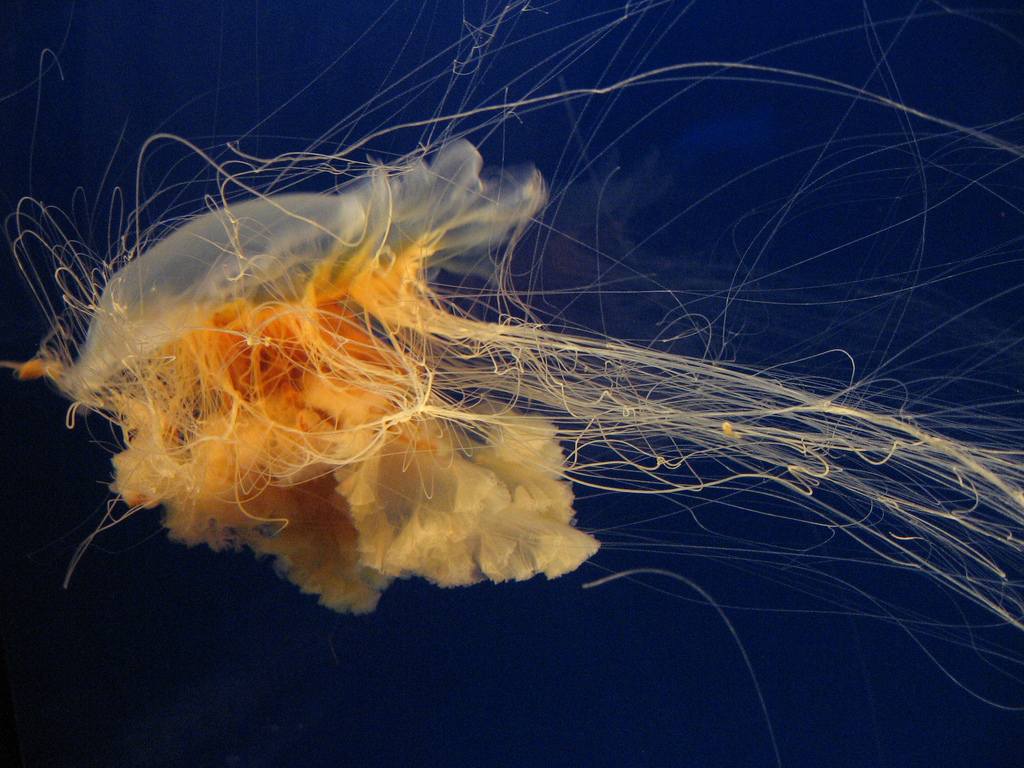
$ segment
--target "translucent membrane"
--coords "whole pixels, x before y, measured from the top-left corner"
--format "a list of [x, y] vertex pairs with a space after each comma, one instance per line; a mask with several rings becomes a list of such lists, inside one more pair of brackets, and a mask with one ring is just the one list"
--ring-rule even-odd
[[470, 271], [545, 201], [545, 187], [535, 171], [480, 180], [481, 158], [473, 146], [460, 140], [439, 151], [431, 163], [412, 161], [398, 173], [379, 169], [336, 195], [287, 194], [257, 199], [207, 213], [189, 222], [113, 275], [100, 298], [79, 359], [56, 377], [72, 398], [109, 414], [124, 430], [125, 450], [116, 456], [114, 490], [132, 507], [164, 506], [164, 522], [174, 540], [221, 549], [246, 544], [258, 553], [275, 555], [280, 572], [335, 610], [372, 611], [382, 590], [397, 575], [421, 575], [442, 586], [528, 578], [540, 572], [554, 577], [573, 569], [598, 549], [594, 538], [572, 528], [572, 494], [553, 425], [482, 397], [466, 408], [435, 387], [433, 369], [462, 353], [457, 344], [499, 332], [453, 316], [437, 306], [424, 276], [431, 267]]

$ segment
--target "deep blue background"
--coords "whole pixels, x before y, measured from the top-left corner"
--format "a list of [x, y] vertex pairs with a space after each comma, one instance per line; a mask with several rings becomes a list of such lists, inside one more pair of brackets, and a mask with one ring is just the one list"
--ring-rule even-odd
[[[342, 617], [323, 610], [248, 555], [222, 555], [167, 543], [153, 514], [141, 514], [96, 542], [65, 589], [60, 588], [71, 553], [99, 518], [110, 472], [102, 423], [63, 430], [64, 403], [44, 386], [2, 382], [3, 530], [0, 552], [0, 611], [26, 761], [29, 766], [774, 766], [765, 718], [737, 646], [717, 614], [681, 584], [650, 578], [647, 586], [621, 581], [586, 592], [580, 584], [621, 568], [660, 565], [691, 578], [726, 605], [763, 606], [765, 611], [728, 610], [763, 691], [784, 766], [1024, 766], [1024, 713], [991, 707], [954, 684], [900, 625], [867, 616], [863, 601], [816, 582], [847, 614], [783, 613], [781, 607], [821, 610], [823, 600], [800, 597], [780, 570], [751, 574], [704, 556], [680, 514], [661, 521], [661, 541], [685, 546], [661, 557], [641, 545], [609, 547], [578, 573], [558, 580], [442, 591], [417, 580], [394, 584], [371, 617]], [[458, 93], [442, 102], [450, 78], [360, 117], [358, 107], [468, 31], [458, 4], [350, 2], [92, 3], [2, 7], [16, 21], [4, 35], [0, 207], [6, 215], [25, 193], [67, 210], [77, 198], [94, 242], [105, 243], [111, 188], [132, 189], [139, 147], [155, 131], [173, 131], [209, 148], [240, 137], [246, 150], [268, 154], [303, 148], [320, 136], [354, 139], [382, 125], [458, 108]], [[600, 100], [516, 115], [483, 145], [488, 160], [534, 161], [556, 186], [570, 161], [598, 153], [673, 90], [680, 97], [615, 144], [615, 160], [634, 170], [653, 149], [665, 186], [642, 217], [656, 217], [710, 194], [709, 202], [648, 243], [669, 286], [685, 291], [694, 264], [736, 258], [734, 236], [759, 242], [743, 224], [792, 196], [817, 147], [839, 126], [859, 157], [906, 140], [891, 112], [849, 109], [852, 98], [718, 80], [709, 85], [622, 93], [606, 117]], [[923, 4], [699, 2], [684, 16], [680, 4], [652, 9], [635, 32], [625, 23], [544, 90], [606, 82], [672, 61], [737, 60], [795, 42], [766, 60], [868, 88], [968, 126], [996, 125], [996, 134], [1020, 138], [1021, 18], [1007, 12], [954, 17]], [[757, 265], [799, 288], [819, 285], [836, 271], [872, 282], [915, 265], [915, 237], [876, 238], [796, 270], [799, 258], [860, 237], [859, 209], [885, 220], [871, 191], [893, 209], [900, 182], [886, 173], [864, 182], [854, 164], [832, 192], [796, 196], [813, 202], [815, 224], [771, 238]], [[1005, 271], [990, 269], [955, 286], [967, 305], [1019, 280], [1021, 169], [1008, 166], [992, 176], [1005, 200], [987, 193], [935, 212], [925, 231], [946, 244], [940, 259], [953, 263], [1006, 243]], [[598, 5], [580, 2], [541, 7], [501, 30], [515, 41], [471, 91], [469, 107], [615, 15], [580, 23]], [[26, 359], [47, 327], [7, 257], [2, 266], [3, 358]], [[1022, 706], [1024, 686], [1003, 682], [967, 647], [937, 643], [927, 647], [980, 694]], [[897, 327], [882, 314], [847, 326], [864, 335], [835, 342], [879, 357], [921, 335], [932, 319], [916, 317]], [[939, 591], [883, 571], [857, 582], [945, 616], [949, 608]], [[642, 515], [637, 498], [610, 495], [581, 502], [580, 522], [591, 529]], [[807, 327], [794, 329], [766, 308], [759, 317], [780, 341], [751, 341], [751, 354], [785, 357], [789, 347], [812, 348]], [[192, 177], [199, 165], [160, 147], [143, 164], [146, 190]], [[978, 156], [958, 154], [952, 137], [918, 150], [932, 162], [979, 177]], [[1004, 353], [1020, 335], [995, 304], [980, 335]], [[717, 185], [792, 148], [804, 153], [726, 191]], [[377, 140], [376, 152], [409, 152], [423, 128]], [[900, 38], [886, 62], [894, 75], [869, 78], [881, 46]], [[457, 55], [444, 53], [408, 84], [424, 83]], [[1024, 659], [1024, 638], [996, 634], [1017, 660]], [[1024, 369], [999, 357], [1000, 375], [1024, 383]], [[905, 186], [910, 209], [921, 210], [913, 179]], [[979, 4], [985, 12], [1012, 9], [1009, 2]], [[467, 4], [467, 19], [481, 18], [483, 4]], [[541, 63], [529, 83], [556, 67]]]

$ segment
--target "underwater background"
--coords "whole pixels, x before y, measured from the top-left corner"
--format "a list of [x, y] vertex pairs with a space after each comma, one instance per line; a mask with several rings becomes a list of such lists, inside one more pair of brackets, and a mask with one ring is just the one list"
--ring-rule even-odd
[[[926, 615], [948, 615], [942, 589], [881, 571], [856, 575], [838, 542], [832, 583], [820, 582], [806, 595], [778, 561], [755, 572], [708, 553], [701, 532], [684, 530], [677, 500], [606, 494], [580, 500], [579, 525], [589, 530], [668, 515], [605, 549], [577, 572], [556, 580], [442, 590], [415, 578], [392, 585], [373, 614], [351, 618], [326, 611], [249, 554], [220, 554], [167, 542], [155, 511], [140, 512], [97, 539], [62, 589], [67, 563], [106, 508], [111, 436], [97, 420], [64, 430], [66, 403], [44, 385], [0, 381], [4, 537], [0, 538], [0, 620], [24, 763], [34, 766], [774, 766], [773, 732], [783, 766], [1024, 766], [1024, 681], [1009, 679], [969, 647], [970, 635], [933, 645], [872, 611], [860, 592], [819, 595], [846, 579], [873, 594], [895, 593]], [[340, 146], [387, 123], [467, 107], [444, 89], [479, 75], [474, 93], [489, 93], [626, 10], [597, 3], [534, 3], [516, 8], [493, 39], [472, 24], [501, 10], [498, 4], [431, 2], [95, 2], [5, 5], [0, 94], [0, 206], [6, 215], [28, 194], [91, 222], [90, 239], [102, 245], [121, 230], [123, 217], [109, 225], [110, 189], [123, 187], [122, 209], [132, 209], [138, 151], [154, 132], [175, 132], [206, 148], [237, 139], [251, 153], [272, 156], [331, 134]], [[973, 3], [963, 17], [928, 3], [744, 2], [738, 1], [626, 5], [649, 32], [673, 21], [642, 66], [630, 47], [653, 38], [614, 29], [570, 66], [551, 62], [546, 92], [615, 80], [672, 61], [735, 61], [794, 42], [770, 61], [868, 88], [930, 113], [1020, 140], [1024, 25], [1012, 2]], [[762, 79], [743, 88], [698, 87], [643, 122], [604, 159], [621, 164], [642, 201], [618, 223], [626, 230], [653, 229], [649, 221], [708, 195], [709, 204], [645, 242], [656, 258], [632, 271], [668, 270], [661, 283], [684, 296], [726, 290], [737, 273], [730, 255], [757, 213], [795, 195], [810, 147], [820, 146], [835, 123], [849, 136], [877, 136], [869, 114], [842, 119], [849, 93], [818, 103], [796, 88], [773, 90]], [[826, 328], [867, 361], [924, 336], [954, 310], [939, 292], [912, 305], [933, 312], [902, 320], [874, 313], [845, 324], [841, 305], [789, 322], [789, 309], [754, 302], [724, 354], [755, 363], [777, 363]], [[944, 238], [951, 263], [1002, 248], [1000, 258], [941, 287], [968, 307], [1021, 282], [1022, 170], [1006, 156], [1002, 194], [963, 195], [955, 216], [940, 208], [927, 226], [928, 238]], [[656, 107], [638, 91], [627, 91], [608, 116], [580, 114], [577, 103], [511, 116], [480, 145], [486, 162], [535, 163], [556, 190], [563, 164], [607, 148], [632, 120]], [[803, 298], [844, 269], [876, 286], [887, 273], [912, 282], [914, 240], [865, 243], [862, 266], [816, 262], [799, 271], [784, 265], [858, 237], [849, 205], [814, 205], [814, 227], [778, 234], [756, 268]], [[0, 265], [3, 359], [28, 360], [49, 328], [8, 254]], [[966, 346], [988, 345], [1000, 381], [1024, 382], [1014, 295], [951, 332]], [[721, 602], [750, 660], [750, 670], [723, 620], [699, 595], [668, 579], [620, 580], [586, 591], [581, 584], [633, 567], [667, 568], [692, 580]], [[149, 192], [191, 179], [199, 166], [160, 146], [145, 157], [140, 178]], [[637, 336], [667, 308], [638, 299], [611, 304], [619, 316], [604, 320], [610, 334]], [[466, 38], [507, 48], [486, 71], [433, 76], [465, 52]], [[431, 61], [408, 81], [429, 84], [376, 112], [358, 112], [389, 84]], [[930, 364], [903, 369], [922, 381], [944, 358], [938, 333], [907, 355]], [[366, 150], [401, 155], [414, 149], [420, 127], [392, 133]], [[804, 161], [779, 164], [724, 192], [717, 185], [791, 149]], [[908, 27], [891, 57], [892, 79], [867, 80], [881, 46]], [[1016, 664], [1024, 659], [1024, 635], [992, 630]], [[581, 324], [595, 308], [585, 301], [548, 309]], [[948, 155], [928, 157], [951, 168], [962, 160], [950, 138]], [[989, 618], [967, 608], [962, 621], [981, 630]], [[757, 699], [751, 669], [763, 693], [771, 730]], [[955, 399], [956, 381], [929, 389]], [[858, 206], [876, 203], [860, 188]]]

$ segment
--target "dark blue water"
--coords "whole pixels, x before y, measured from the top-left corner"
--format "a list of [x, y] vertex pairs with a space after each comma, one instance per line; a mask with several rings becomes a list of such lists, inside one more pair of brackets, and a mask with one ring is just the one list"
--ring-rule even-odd
[[[780, 556], [758, 566], [716, 557], [686, 510], [701, 499], [672, 503], [611, 494], [582, 501], [579, 522], [587, 529], [674, 511], [660, 523], [630, 530], [674, 548], [660, 554], [616, 531], [594, 562], [559, 580], [442, 591], [417, 579], [394, 584], [372, 616], [348, 617], [325, 611], [248, 554], [218, 554], [167, 543], [156, 512], [143, 512], [96, 540], [63, 590], [67, 563], [105, 509], [112, 437], [99, 418], [64, 431], [64, 403], [44, 386], [3, 382], [0, 616], [24, 761], [27, 766], [773, 766], [771, 735], [737, 643], [717, 613], [687, 587], [655, 578], [582, 591], [581, 584], [621, 568], [666, 567], [698, 583], [722, 603], [748, 653], [785, 766], [902, 766], [1011, 768], [1024, 765], [1024, 713], [992, 707], [953, 682], [944, 669], [981, 695], [1024, 706], [1024, 683], [1006, 679], [956, 631], [951, 643], [907, 624], [907, 610], [976, 627], [983, 642], [999, 642], [1013, 662], [1024, 660], [1024, 634], [983, 629], [988, 618], [921, 579], [849, 564], [849, 542], [822, 545], [811, 577]], [[144, 196], [188, 182], [143, 215], [143, 224], [199, 208], [201, 163], [177, 146], [160, 142], [136, 164], [143, 141], [156, 132], [173, 132], [215, 151], [231, 140], [255, 155], [300, 150], [324, 136], [328, 151], [387, 126], [510, 98], [610, 83], [638, 72], [685, 61], [748, 61], [834, 79], [1013, 142], [1021, 139], [1022, 20], [1013, 2], [972, 3], [963, 17], [914, 3], [695, 2], [612, 11], [593, 3], [536, 3], [466, 37], [476, 23], [499, 10], [484, 3], [291, 2], [87, 3], [11, 8], [15, 21], [2, 36], [0, 207], [7, 215], [26, 194], [73, 213], [83, 237], [102, 253], [125, 220], [110, 222], [112, 188], [125, 188], [124, 209], [133, 208], [137, 168]], [[1020, 283], [1022, 175], [1012, 156], [950, 129], [872, 105], [822, 80], [705, 67], [706, 82], [679, 79], [606, 97], [528, 108], [473, 136], [490, 163], [536, 162], [566, 206], [557, 228], [600, 231], [608, 262], [579, 268], [583, 277], [652, 275], [729, 332], [711, 341], [721, 355], [763, 365], [838, 346], [855, 351], [862, 374], [877, 370], [912, 384], [908, 398], [1011, 400], [1000, 412], [1013, 415], [1024, 373], [1016, 354], [1018, 293], [977, 305]], [[570, 306], [548, 298], [541, 309], [629, 336], [672, 335], [656, 325], [678, 302], [608, 299]], [[4, 257], [2, 358], [27, 359], [48, 327], [30, 292]], [[365, 150], [386, 157], [410, 152], [430, 130], [418, 125], [376, 138]], [[617, 195], [615, 208], [564, 192], [569, 182]], [[704, 525], [736, 513], [736, 502], [692, 514]], [[733, 535], [758, 536], [760, 522], [721, 524]], [[552, 285], [571, 284], [554, 250]], [[897, 606], [898, 622], [857, 590]], [[721, 296], [731, 288], [745, 300], [726, 307]], [[584, 35], [616, 22], [588, 46]]]

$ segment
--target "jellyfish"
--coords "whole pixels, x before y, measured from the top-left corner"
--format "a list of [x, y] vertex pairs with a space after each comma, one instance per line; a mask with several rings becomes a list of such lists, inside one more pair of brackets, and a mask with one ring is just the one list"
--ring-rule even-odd
[[[77, 568], [127, 516], [160, 520], [173, 541], [215, 551], [250, 550], [321, 604], [340, 613], [371, 613], [390, 585], [418, 580], [445, 587], [604, 572], [599, 547], [677, 553], [684, 519], [728, 545], [708, 554], [830, 597], [848, 563], [875, 562], [883, 577], [924, 576], [952, 593], [954, 601], [1017, 631], [1023, 627], [1020, 526], [1024, 507], [1019, 431], [1010, 418], [948, 404], [938, 383], [919, 398], [911, 386], [946, 375], [906, 368], [916, 380], [896, 380], [912, 343], [886, 356], [885, 334], [945, 335], [899, 316], [875, 335], [865, 374], [860, 354], [826, 346], [817, 352], [806, 328], [780, 322], [793, 305], [839, 295], [853, 314], [863, 306], [898, 308], [898, 298], [971, 273], [999, 254], [976, 251], [976, 263], [912, 267], [898, 276], [910, 289], [892, 288], [893, 303], [864, 301], [837, 278], [818, 279], [812, 299], [788, 287], [761, 302], [773, 275], [793, 270], [769, 261], [795, 243], [785, 238], [825, 196], [837, 208], [845, 193], [865, 208], [876, 201], [856, 183], [881, 185], [880, 172], [857, 164], [877, 157], [870, 140], [913, 158], [906, 187], [936, 190], [922, 179], [933, 164], [946, 170], [957, 166], [961, 145], [1002, 158], [983, 168], [1011, 170], [1020, 153], [998, 133], [927, 121], [881, 87], [844, 87], [785, 67], [708, 59], [698, 66], [632, 62], [626, 77], [575, 88], [550, 74], [574, 74], [568, 62], [548, 60], [516, 94], [459, 100], [459, 86], [483, 87], [491, 60], [489, 45], [520, 63], [503, 17], [460, 38], [441, 83], [446, 114], [408, 120], [384, 89], [358, 122], [335, 125], [320, 141], [257, 155], [246, 143], [228, 146], [216, 156], [194, 143], [158, 136], [137, 166], [139, 188], [154, 174], [159, 192], [141, 193], [116, 230], [108, 257], [89, 262], [56, 215], [26, 200], [14, 220], [14, 246], [28, 274], [47, 246], [65, 307], [37, 355], [14, 366], [21, 378], [51, 381], [73, 403], [72, 419], [113, 424], [115, 503], [71, 559]], [[750, 79], [754, 87], [813, 90], [847, 106], [867, 105], [900, 121], [926, 121], [900, 135], [850, 128], [857, 141], [830, 138], [797, 190], [764, 188], [729, 232], [741, 241], [745, 223], [755, 228], [740, 256], [722, 266], [686, 251], [672, 222], [691, 205], [727, 200], [748, 178], [769, 181], [767, 173], [735, 172], [742, 183], [701, 189], [701, 175], [738, 143], [714, 146], [701, 128], [661, 143], [660, 155], [618, 156], [598, 145], [605, 103], [628, 115], [642, 93], [645, 115], [701, 88]], [[901, 245], [899, 223], [926, 219], [955, 196], [1000, 188], [973, 165], [948, 198], [931, 194], [911, 216], [897, 202], [866, 237], [873, 244]], [[538, 144], [559, 113], [574, 127], [560, 147], [580, 160], [568, 170], [514, 135], [519, 121], [543, 126], [528, 137]], [[948, 630], [887, 599], [843, 595], [920, 637]], [[771, 106], [729, 123], [745, 131], [742, 152], [764, 150], [779, 136]], [[659, 3], [626, 6], [591, 23], [626, 51], [622, 20], [650, 22]], [[812, 246], [819, 264], [839, 270], [861, 234], [835, 233], [842, 244]], [[771, 543], [719, 518], [753, 518], [770, 528]], [[168, 170], [153, 159], [165, 145], [187, 158]], [[861, 278], [882, 290], [900, 283], [872, 272], [866, 257]], [[618, 152], [627, 153], [640, 124], [622, 130]], [[685, 174], [695, 191], [686, 198], [671, 173]], [[697, 213], [682, 219], [698, 241], [702, 222]], [[673, 510], [634, 513], [651, 498]], [[779, 216], [758, 216], [765, 197]], [[716, 266], [729, 276], [700, 283]], [[982, 367], [954, 371], [963, 383]]]
[[443, 587], [561, 575], [575, 569], [598, 550], [598, 540], [574, 526], [572, 481], [644, 492], [683, 493], [737, 481], [763, 480], [814, 500], [830, 483], [888, 511], [883, 528], [843, 519], [834, 508], [822, 512], [893, 563], [923, 569], [1018, 626], [1024, 621], [1019, 598], [1006, 588], [1022, 546], [1023, 474], [1015, 455], [947, 437], [912, 418], [853, 401], [849, 393], [818, 394], [766, 373], [546, 329], [507, 315], [495, 322], [476, 319], [431, 286], [431, 272], [499, 279], [489, 258], [495, 247], [528, 223], [545, 202], [545, 184], [533, 168], [486, 173], [477, 148], [464, 139], [442, 145], [432, 156], [404, 158], [390, 167], [376, 167], [332, 194], [274, 194], [216, 208], [185, 223], [112, 274], [88, 312], [84, 341], [73, 359], [62, 336], [17, 370], [22, 378], [49, 376], [77, 406], [103, 413], [120, 428], [124, 448], [115, 456], [112, 489], [131, 509], [164, 507], [164, 524], [174, 540], [221, 549], [243, 546], [275, 558], [280, 573], [336, 611], [372, 611], [383, 589], [396, 577], [421, 576]]
[[[481, 178], [482, 158], [464, 139], [442, 147], [429, 162], [411, 158], [396, 170], [379, 168], [333, 195], [283, 194], [221, 207], [187, 223], [111, 276], [91, 316], [81, 353], [72, 361], [45, 353], [19, 369], [22, 377], [50, 375], [76, 404], [107, 414], [123, 431], [125, 449], [116, 455], [113, 489], [130, 507], [165, 507], [164, 525], [175, 540], [221, 549], [244, 544], [260, 554], [274, 555], [282, 573], [333, 609], [372, 611], [383, 588], [395, 577], [418, 575], [444, 587], [561, 574], [574, 569], [598, 548], [594, 537], [573, 528], [572, 494], [554, 424], [517, 410], [517, 362], [503, 337], [520, 335], [514, 326], [481, 322], [446, 311], [427, 281], [430, 270], [478, 271], [493, 245], [527, 222], [545, 200], [544, 184], [530, 169]], [[486, 385], [484, 378], [509, 375], [510, 392]]]

